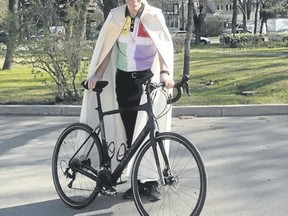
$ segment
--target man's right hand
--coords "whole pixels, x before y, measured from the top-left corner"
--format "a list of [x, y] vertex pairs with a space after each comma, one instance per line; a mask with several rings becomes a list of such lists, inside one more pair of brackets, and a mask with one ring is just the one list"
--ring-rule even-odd
[[86, 82], [88, 85], [88, 89], [91, 90], [95, 88], [96, 84], [96, 82], [102, 80], [102, 78], [101, 78], [94, 74], [94, 75], [86, 80]]

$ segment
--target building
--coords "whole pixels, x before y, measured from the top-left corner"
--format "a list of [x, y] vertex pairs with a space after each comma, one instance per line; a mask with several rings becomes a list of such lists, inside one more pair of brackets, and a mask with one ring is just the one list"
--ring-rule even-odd
[[[168, 25], [170, 29], [181, 29], [185, 28], [187, 16], [188, 0], [175, 0], [174, 2], [170, 3], [165, 3], [164, 6], [163, 10], [166, 18], [167, 25]], [[207, 16], [217, 16], [222, 18], [223, 22], [231, 22], [232, 18], [233, 7], [232, 2], [231, 0], [207, 0]], [[251, 7], [251, 19], [255, 20], [254, 19], [256, 6], [256, 0], [251, 0], [253, 1]], [[242, 22], [242, 14], [239, 8], [237, 18], [239, 22]]]

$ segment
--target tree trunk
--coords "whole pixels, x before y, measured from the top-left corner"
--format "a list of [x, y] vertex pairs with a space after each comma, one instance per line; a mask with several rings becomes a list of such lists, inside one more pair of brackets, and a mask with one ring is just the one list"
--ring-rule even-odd
[[14, 52], [16, 47], [16, 43], [18, 34], [18, 19], [17, 15], [18, 9], [18, 0], [9, 0], [8, 8], [9, 14], [9, 22], [8, 35], [9, 35], [6, 52], [5, 58], [2, 70], [9, 69], [7, 70], [11, 69], [14, 59]]
[[247, 12], [247, 20], [250, 20], [251, 18], [252, 4], [252, 0], [247, 0], [247, 4], [246, 2], [247, 6], [246, 5]]
[[240, 10], [241, 10], [243, 17], [243, 21], [242, 19], [243, 25], [243, 30], [246, 31], [247, 29], [246, 23], [247, 17], [247, 1], [245, 0], [238, 0]]
[[196, 36], [195, 44], [200, 44], [200, 36], [202, 32], [202, 25], [203, 25], [206, 14], [207, 2], [206, 0], [200, 0], [199, 3], [199, 8], [197, 4], [194, 0], [192, 0], [193, 16], [194, 25], [195, 29], [195, 38]]
[[118, 6], [118, 0], [103, 0], [103, 7], [104, 19], [106, 19], [111, 9], [112, 9]]
[[[87, 9], [89, 4], [89, 0], [83, 0], [85, 1], [79, 1], [77, 6], [76, 4], [76, 7], [78, 7], [78, 10], [77, 10], [79, 14], [78, 17], [79, 17], [76, 21], [74, 28], [75, 29], [73, 37], [76, 39], [75, 41], [77, 45], [77, 47], [81, 47], [81, 43], [86, 35], [86, 31], [87, 13]], [[79, 71], [81, 66], [81, 56], [79, 55], [74, 59], [75, 63], [74, 67], [75, 73]]]
[[79, 17], [79, 33], [81, 34], [79, 38], [81, 38], [83, 40], [86, 34], [86, 29], [87, 15], [87, 11], [89, 4], [90, 0], [85, 0], [81, 2], [80, 12]]
[[246, 13], [243, 13], [243, 30], [246, 31], [247, 29], [247, 22], [246, 24], [247, 20]]
[[260, 29], [260, 34], [262, 34], [264, 24], [268, 25], [267, 24], [268, 14], [267, 15], [266, 6], [266, 0], [263, 4], [263, 2], [260, 3], [262, 3], [262, 7], [260, 11], [261, 24]]
[[[184, 30], [185, 30], [185, 4], [184, 0], [182, 0], [181, 5], [181, 29]], [[189, 12], [188, 13], [189, 15]]]
[[188, 3], [188, 15], [187, 32], [185, 40], [184, 49], [184, 60], [183, 75], [189, 75], [190, 65], [190, 44], [192, 33], [192, 21], [193, 15], [192, 17], [193, 11], [193, 0], [189, 0]]
[[260, 29], [259, 33], [262, 34], [263, 30], [264, 22], [263, 18], [261, 21]]
[[237, 16], [238, 5], [237, 4], [237, 0], [233, 0], [233, 7], [232, 22], [232, 33], [235, 33], [236, 31]]
[[258, 33], [257, 32], [257, 28], [258, 22], [257, 24], [258, 19], [259, 5], [259, 0], [256, 0], [256, 9], [255, 13], [254, 26], [254, 34]]

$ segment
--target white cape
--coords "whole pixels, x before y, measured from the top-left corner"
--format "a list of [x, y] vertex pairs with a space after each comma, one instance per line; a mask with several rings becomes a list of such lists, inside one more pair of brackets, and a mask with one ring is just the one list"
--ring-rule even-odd
[[[117, 50], [116, 40], [120, 34], [125, 22], [125, 6], [121, 6], [117, 8], [112, 9], [101, 30], [94, 50], [89, 68], [87, 78], [92, 76], [101, 63], [110, 51], [112, 49], [111, 59], [102, 79], [110, 82], [101, 94], [103, 111], [106, 111], [119, 108], [116, 100], [115, 87], [116, 60]], [[171, 76], [173, 76], [173, 43], [169, 32], [165, 24], [165, 20], [161, 10], [151, 6], [145, 2], [145, 7], [141, 17], [141, 22], [153, 41], [164, 60], [169, 70]], [[120, 115], [116, 114], [108, 117], [104, 117], [107, 142], [115, 141], [116, 147], [116, 152], [121, 143], [125, 143], [126, 139], [123, 124]], [[84, 93], [80, 118], [80, 122], [90, 125], [93, 129], [97, 125], [99, 121], [97, 113], [95, 109], [96, 105], [95, 92], [85, 90]], [[171, 127], [171, 110], [158, 121], [160, 131], [170, 131]], [[142, 112], [139, 112], [137, 118], [133, 139], [139, 134], [145, 124], [146, 115]], [[158, 56], [156, 56], [152, 67], [152, 71], [154, 74], [152, 81], [159, 82], [160, 73], [159, 60]], [[155, 107], [156, 113], [157, 111], [157, 107]], [[143, 96], [141, 100], [143, 102]], [[159, 103], [155, 101], [156, 104]]]

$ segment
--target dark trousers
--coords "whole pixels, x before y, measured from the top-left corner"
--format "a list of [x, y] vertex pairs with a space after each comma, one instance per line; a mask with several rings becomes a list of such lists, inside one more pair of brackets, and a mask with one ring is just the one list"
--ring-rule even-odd
[[[143, 91], [141, 85], [139, 81], [147, 71], [133, 72], [126, 72], [119, 70], [117, 70], [116, 77], [116, 91], [117, 101], [120, 109], [121, 108], [128, 108], [133, 107], [139, 105], [140, 101]], [[129, 111], [121, 112], [121, 116], [125, 129], [127, 141], [127, 147], [130, 148], [132, 141], [135, 125], [138, 111]], [[140, 89], [139, 87], [140, 84]]]

